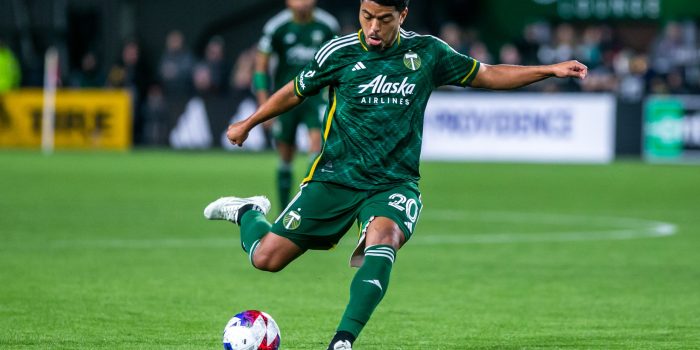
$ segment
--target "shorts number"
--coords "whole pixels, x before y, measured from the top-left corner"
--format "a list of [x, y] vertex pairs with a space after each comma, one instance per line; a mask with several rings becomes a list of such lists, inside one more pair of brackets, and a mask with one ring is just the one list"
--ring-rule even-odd
[[414, 223], [417, 219], [419, 212], [418, 204], [415, 199], [407, 199], [403, 194], [395, 193], [390, 196], [389, 199], [390, 200], [389, 205], [401, 211], [405, 211], [407, 216], [410, 221]]

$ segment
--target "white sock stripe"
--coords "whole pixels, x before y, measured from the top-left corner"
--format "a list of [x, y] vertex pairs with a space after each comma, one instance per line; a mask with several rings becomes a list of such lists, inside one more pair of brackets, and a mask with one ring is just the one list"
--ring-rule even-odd
[[334, 52], [342, 48], [360, 43], [360, 41], [356, 39], [355, 40], [339, 45], [331, 50], [322, 57], [318, 63], [320, 68], [324, 63], [333, 53]]
[[365, 254], [366, 256], [368, 255], [372, 255], [376, 256], [380, 255], [382, 256], [386, 256], [390, 257], [392, 261], [395, 259], [395, 255], [389, 253], [377, 251], [370, 251]]
[[371, 250], [369, 251], [368, 251], [364, 254], [381, 254], [388, 255], [392, 257], [393, 257], [396, 255], [392, 252], [383, 251], [375, 250]]
[[372, 253], [368, 253], [364, 255], [367, 256], [381, 257], [386, 258], [391, 261], [392, 265], [394, 262], [394, 257], [390, 255], [386, 254]]
[[392, 247], [386, 246], [373, 245], [365, 248], [365, 252], [372, 250], [376, 250], [374, 249], [381, 250], [389, 251], [393, 254], [395, 254], [395, 250]]
[[384, 256], [389, 257], [393, 259], [394, 257], [394, 256], [389, 254], [376, 252], [370, 252], [364, 255], [369, 256]]
[[371, 253], [382, 254], [386, 254], [392, 256], [392, 258], [395, 257], [395, 252], [393, 251], [391, 251], [374, 249], [373, 250], [369, 250], [364, 253], [367, 254]]
[[392, 253], [393, 255], [395, 252], [395, 250], [393, 248], [389, 247], [369, 247], [374, 250], [387, 251]]
[[318, 51], [315, 56], [314, 58], [318, 61], [325, 53], [334, 47], [342, 43], [358, 39], [357, 38], [357, 34], [352, 34], [341, 37], [332, 40]]

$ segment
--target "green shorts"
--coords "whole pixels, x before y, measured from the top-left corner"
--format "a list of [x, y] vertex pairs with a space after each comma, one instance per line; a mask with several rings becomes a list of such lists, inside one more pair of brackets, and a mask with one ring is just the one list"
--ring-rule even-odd
[[[404, 233], [406, 241], [410, 239], [422, 209], [421, 196], [416, 184], [410, 183], [400, 184], [386, 190], [358, 190], [331, 183], [313, 181], [302, 185], [300, 190], [273, 224], [271, 231], [276, 234], [287, 238], [303, 249], [325, 250], [334, 247], [349, 229], [357, 222], [360, 235], [360, 242], [358, 248], [364, 244], [364, 232], [371, 221], [376, 217], [387, 217], [396, 223]], [[358, 253], [363, 254], [361, 248]]]
[[319, 96], [314, 96], [305, 99], [300, 105], [285, 113], [277, 117], [273, 124], [273, 136], [277, 141], [291, 145], [296, 145], [296, 135], [299, 124], [304, 123], [309, 130], [321, 128], [321, 122], [327, 105], [324, 99]]

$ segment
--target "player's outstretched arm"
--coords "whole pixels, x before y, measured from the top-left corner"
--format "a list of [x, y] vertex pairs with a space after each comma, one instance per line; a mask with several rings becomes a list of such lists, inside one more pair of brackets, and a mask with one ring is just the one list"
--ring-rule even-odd
[[243, 142], [246, 140], [251, 129], [257, 125], [273, 118], [291, 109], [301, 103], [303, 99], [297, 96], [294, 91], [294, 82], [292, 81], [276, 92], [262, 105], [258, 108], [256, 112], [244, 120], [230, 125], [227, 131], [227, 137], [232, 144], [242, 146]]
[[481, 88], [502, 90], [503, 89], [513, 89], [525, 86], [538, 81], [551, 77], [565, 78], [569, 77], [583, 79], [587, 76], [587, 66], [577, 61], [573, 60], [550, 65], [538, 66], [493, 65], [482, 64], [476, 76], [471, 85], [472, 87]]

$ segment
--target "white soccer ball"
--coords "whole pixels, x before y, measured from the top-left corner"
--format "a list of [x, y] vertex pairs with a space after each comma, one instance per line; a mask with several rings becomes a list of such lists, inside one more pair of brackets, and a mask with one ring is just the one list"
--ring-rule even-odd
[[223, 345], [225, 350], [278, 350], [281, 340], [279, 328], [274, 320], [269, 314], [255, 310], [248, 310], [238, 314], [231, 318], [224, 329], [223, 340]]
[[224, 349], [229, 350], [256, 350], [257, 346], [257, 342], [250, 328], [243, 326], [232, 326], [226, 328], [224, 332], [223, 339]]

